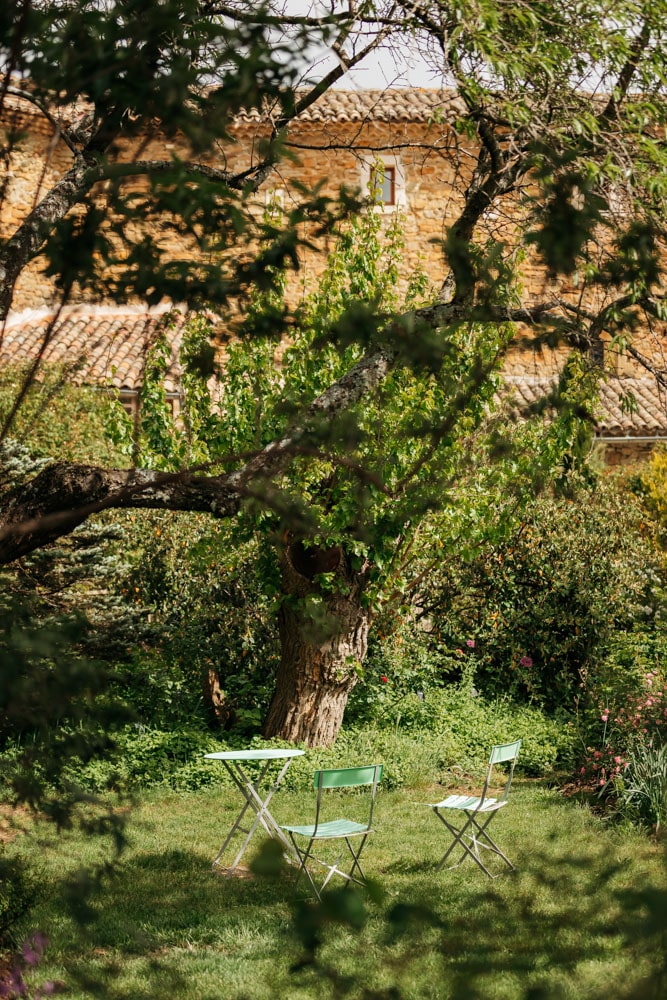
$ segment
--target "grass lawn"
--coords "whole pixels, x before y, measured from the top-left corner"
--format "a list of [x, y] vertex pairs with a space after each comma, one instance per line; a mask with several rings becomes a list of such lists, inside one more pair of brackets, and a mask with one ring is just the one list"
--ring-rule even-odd
[[[28, 851], [40, 866], [45, 896], [30, 917], [30, 929], [41, 928], [51, 940], [36, 982], [51, 978], [65, 982], [68, 996], [136, 1000], [263, 1000], [267, 998], [473, 998], [661, 998], [667, 996], [664, 963], [667, 915], [664, 851], [636, 832], [613, 830], [582, 806], [537, 783], [516, 781], [508, 809], [494, 820], [492, 831], [518, 868], [492, 882], [470, 861], [452, 872], [434, 871], [445, 846], [443, 826], [419, 803], [432, 800], [432, 790], [382, 791], [376, 804], [377, 831], [366, 847], [364, 870], [384, 892], [381, 898], [366, 901], [367, 920], [355, 929], [333, 921], [323, 922], [317, 968], [289, 971], [303, 952], [295, 933], [295, 898], [289, 871], [274, 880], [261, 877], [223, 878], [210, 865], [239, 806], [230, 788], [194, 793], [155, 792], [145, 795], [128, 817], [129, 844], [114, 874], [103, 876], [84, 930], [73, 919], [63, 886], [81, 867], [105, 858], [100, 848], [76, 832], [54, 838], [41, 826], [13, 843]], [[273, 801], [277, 818], [310, 820], [312, 798], [282, 790]], [[314, 928], [323, 915], [315, 906], [300, 909], [301, 926]]]

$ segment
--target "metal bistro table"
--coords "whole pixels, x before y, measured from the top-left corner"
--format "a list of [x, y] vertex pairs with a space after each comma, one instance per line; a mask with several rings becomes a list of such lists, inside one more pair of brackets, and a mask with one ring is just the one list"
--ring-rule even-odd
[[[269, 803], [282, 781], [294, 757], [303, 755], [305, 751], [297, 749], [267, 749], [228, 751], [205, 754], [208, 759], [221, 761], [246, 802], [228, 834], [213, 863], [213, 867], [219, 864], [224, 853], [237, 831], [247, 834], [232, 864], [227, 870], [227, 876], [231, 876], [237, 867], [253, 835], [260, 824], [269, 836], [279, 840], [293, 858], [294, 851], [289, 841], [269, 811]], [[258, 777], [252, 780], [247, 773], [243, 765], [248, 762], [265, 762]], [[249, 809], [256, 816], [248, 829], [241, 826], [244, 816]], [[279, 761], [285, 761], [269, 788], [265, 786], [271, 781], [270, 771]]]

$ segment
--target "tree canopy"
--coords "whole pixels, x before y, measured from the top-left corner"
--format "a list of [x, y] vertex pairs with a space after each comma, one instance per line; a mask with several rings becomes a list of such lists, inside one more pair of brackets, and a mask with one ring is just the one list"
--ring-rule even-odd
[[[541, 338], [563, 337], [599, 358], [603, 336], [639, 357], [631, 336], [639, 320], [656, 324], [662, 320], [661, 253], [664, 236], [663, 101], [665, 8], [662, 3], [525, 4], [483, 3], [337, 4], [292, 15], [290, 6], [120, 0], [107, 3], [13, 2], [2, 13], [2, 117], [10, 122], [4, 153], [6, 165], [20, 136], [11, 132], [10, 98], [35, 106], [70, 150], [70, 164], [30, 203], [20, 224], [5, 234], [0, 248], [2, 316], [9, 310], [16, 278], [35, 255], [44, 255], [64, 301], [75, 286], [96, 297], [161, 299], [219, 307], [273, 281], [273, 274], [298, 262], [300, 221], [315, 220], [324, 230], [351, 206], [329, 204], [315, 193], [281, 220], [259, 220], [249, 209], [248, 198], [289, 150], [289, 122], [380, 45], [399, 45], [409, 37], [463, 104], [456, 128], [477, 140], [477, 158], [468, 172], [462, 211], [444, 235], [442, 283], [437, 301], [426, 308], [357, 325], [367, 350], [352, 368], [305, 405], [304, 415], [340, 413], [374, 391], [392, 367], [405, 360], [404, 337], [441, 353], [451, 330], [461, 324], [514, 322]], [[102, 505], [170, 506], [233, 515], [250, 481], [282, 470], [299, 436], [301, 420], [295, 416], [289, 433], [228, 473], [184, 471], [176, 480], [146, 470], [125, 472], [54, 466], [33, 492], [22, 492], [5, 510], [1, 549], [5, 561], [51, 538]], [[240, 107], [266, 108], [270, 130], [259, 158], [232, 173], [210, 158]], [[557, 285], [546, 301], [529, 302], [512, 276], [521, 250], [538, 254], [554, 276], [568, 275], [577, 292], [566, 297]], [[165, 226], [173, 226], [203, 254], [174, 261], [161, 250]], [[178, 133], [186, 139], [188, 154], [159, 159], [144, 156], [150, 139]], [[490, 215], [513, 213], [511, 240], [494, 238]], [[331, 69], [318, 75], [306, 59], [324, 48], [336, 56]], [[249, 256], [234, 252], [253, 241], [258, 250]], [[662, 377], [661, 367], [646, 353], [641, 359]], [[75, 511], [55, 524], [45, 515]]]
[[[17, 279], [33, 259], [42, 258], [62, 304], [73, 294], [95, 299], [185, 302], [190, 308], [251, 318], [258, 297], [277, 293], [284, 271], [298, 266], [307, 222], [309, 239], [330, 232], [358, 207], [365, 193], [342, 191], [337, 202], [304, 188], [300, 202], [285, 213], [257, 216], [252, 198], [283, 158], [292, 155], [289, 124], [379, 47], [414, 44], [457, 100], [453, 130], [468, 141], [459, 148], [460, 210], [444, 230], [436, 294], [425, 304], [350, 295], [340, 309], [310, 315], [309, 377], [282, 384], [279, 417], [251, 439], [234, 427], [214, 451], [183, 449], [147, 468], [113, 469], [55, 461], [32, 479], [3, 491], [0, 560], [7, 563], [61, 536], [102, 508], [127, 507], [200, 511], [231, 518], [249, 501], [278, 511], [290, 536], [282, 568], [306, 579], [309, 593], [322, 572], [299, 572], [302, 542], [316, 538], [325, 562], [341, 536], [328, 531], [330, 476], [322, 470], [323, 452], [357, 477], [356, 506], [397, 487], [409, 467], [412, 482], [445, 460], [469, 410], [480, 420], [504, 352], [513, 338], [528, 337], [534, 344], [566, 342], [584, 362], [567, 369], [550, 402], [566, 403], [576, 415], [590, 418], [590, 406], [569, 394], [573, 379], [600, 378], [609, 352], [625, 351], [663, 380], [659, 346], [665, 310], [663, 280], [665, 225], [665, 36], [667, 5], [636, 0], [524, 4], [496, 0], [313, 4], [294, 14], [289, 4], [216, 3], [191, 0], [90, 0], [79, 3], [17, 0], [0, 13], [0, 105], [6, 128], [0, 198], [7, 205], [12, 155], [22, 141], [16, 110], [28, 103], [47, 123], [67, 156], [44, 165], [39, 185], [19, 222], [5, 227], [0, 245], [0, 320], [8, 316]], [[236, 115], [251, 106], [266, 126], [258, 152], [233, 170], [218, 155]], [[436, 407], [423, 395], [421, 420], [402, 420], [389, 390], [426, 371], [440, 380]], [[361, 570], [350, 562], [353, 535], [340, 558], [353, 602], [334, 611], [365, 644]], [[381, 419], [396, 421], [404, 445], [379, 457], [371, 445]], [[262, 324], [246, 322], [246, 337], [271, 329], [298, 330], [299, 315], [280, 308]], [[525, 264], [542, 267], [550, 280], [539, 302], [526, 293], [520, 275]], [[38, 366], [35, 362], [7, 415], [1, 434], [7, 438]], [[400, 517], [404, 524], [434, 504], [415, 489]], [[499, 433], [491, 458], [517, 461], [509, 442]], [[173, 231], [185, 249], [179, 257], [165, 251], [165, 236]], [[454, 516], [457, 500], [442, 491], [441, 517]], [[154, 151], [176, 136], [180, 144], [160, 158]], [[358, 654], [346, 646], [333, 673]], [[272, 730], [303, 735], [285, 724], [284, 713]], [[289, 492], [300, 475], [301, 495], [290, 505]], [[203, 353], [194, 351], [189, 367], [201, 368]], [[563, 454], [575, 441], [560, 441]]]

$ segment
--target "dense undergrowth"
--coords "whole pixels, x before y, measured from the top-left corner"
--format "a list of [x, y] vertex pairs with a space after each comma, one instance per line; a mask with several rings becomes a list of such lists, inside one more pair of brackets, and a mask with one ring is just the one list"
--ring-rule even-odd
[[[537, 708], [513, 705], [510, 701], [487, 701], [458, 685], [422, 696], [404, 696], [395, 707], [395, 715], [379, 723], [344, 727], [332, 748], [308, 748], [305, 757], [294, 761], [286, 779], [288, 788], [310, 788], [314, 766], [353, 766], [363, 761], [380, 759], [385, 762], [385, 785], [390, 788], [409, 787], [441, 781], [446, 773], [480, 773], [492, 744], [520, 738], [523, 742], [518, 771], [530, 776], [545, 776], [571, 770], [578, 752], [576, 728], [571, 720], [552, 720]], [[84, 788], [98, 793], [109, 789], [148, 788], [161, 785], [188, 791], [224, 781], [224, 771], [204, 759], [204, 754], [221, 750], [263, 745], [262, 737], [230, 733], [216, 735], [202, 726], [180, 724], [168, 730], [136, 725], [121, 730], [117, 736], [117, 748], [112, 757], [67, 768], [67, 780], [79, 782]], [[271, 745], [280, 745], [280, 741], [271, 740]]]

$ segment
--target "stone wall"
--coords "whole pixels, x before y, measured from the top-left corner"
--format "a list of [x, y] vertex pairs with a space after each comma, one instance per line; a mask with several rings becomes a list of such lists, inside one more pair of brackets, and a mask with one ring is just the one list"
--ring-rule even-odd
[[[448, 225], [458, 216], [476, 152], [468, 139], [457, 134], [444, 116], [426, 115], [415, 121], [407, 115], [380, 120], [354, 115], [355, 95], [339, 95], [332, 102], [345, 100], [347, 111], [327, 121], [326, 115], [310, 114], [292, 126], [289, 139], [294, 159], [286, 157], [254, 199], [257, 212], [276, 198], [287, 209], [301, 198], [296, 181], [310, 188], [320, 184], [322, 193], [335, 199], [341, 185], [364, 190], [373, 161], [379, 159], [396, 170], [396, 205], [378, 209], [387, 224], [396, 210], [402, 215], [405, 238], [403, 280], [418, 266], [426, 270], [436, 288], [441, 283], [444, 271], [441, 241]], [[4, 236], [16, 229], [29, 209], [70, 165], [73, 157], [52, 123], [27, 102], [8, 101], [5, 110], [5, 141], [20, 132], [20, 139], [11, 143], [8, 183], [0, 214], [0, 231]], [[218, 148], [215, 164], [232, 170], [244, 169], [257, 160], [266, 131], [263, 123], [251, 115], [233, 126], [230, 141]], [[565, 349], [535, 349], [520, 335], [507, 357], [507, 369], [516, 376], [532, 377], [558, 372], [566, 354]], [[37, 261], [22, 276], [16, 291], [14, 311], [53, 305], [54, 291]], [[529, 256], [521, 265], [521, 278], [528, 301], [543, 301], [556, 293], [566, 296], [579, 294], [569, 281], [551, 284], [538, 260]], [[483, 222], [488, 236], [511, 242], [515, 226], [525, 208], [524, 194], [531, 192], [521, 191], [498, 212], [493, 210]], [[300, 271], [291, 279], [290, 294], [293, 299], [315, 288], [326, 260], [327, 241], [321, 241], [317, 251], [302, 253]], [[157, 132], [141, 138], [141, 149], [128, 147], [121, 151], [122, 158], [165, 158], [175, 152], [186, 157], [189, 150], [176, 139], [167, 141]], [[664, 334], [663, 326], [638, 335], [637, 347], [648, 354], [662, 356]], [[618, 375], [637, 375], [637, 365], [625, 355], [616, 361]], [[622, 456], [627, 445], [620, 443], [607, 451]], [[170, 244], [174, 254], [183, 253], [184, 245]]]
[[[71, 153], [47, 118], [25, 102], [6, 96], [4, 103], [4, 115], [0, 130], [0, 147], [6, 146], [10, 151], [5, 159], [7, 183], [0, 205], [0, 236], [5, 238], [11, 235], [25, 219], [27, 211], [38, 202], [71, 165], [73, 161]], [[36, 261], [24, 271], [17, 286], [14, 301], [14, 309], [35, 308], [52, 305], [54, 300], [53, 286], [43, 273], [44, 262]]]

